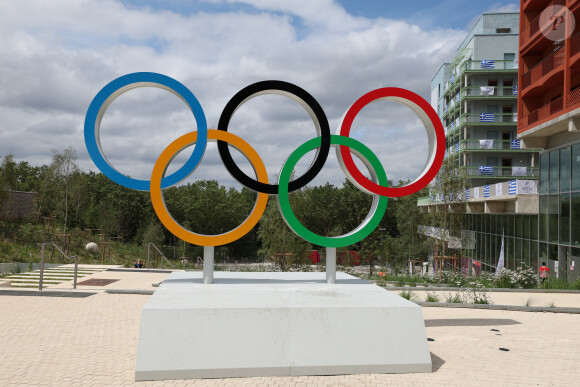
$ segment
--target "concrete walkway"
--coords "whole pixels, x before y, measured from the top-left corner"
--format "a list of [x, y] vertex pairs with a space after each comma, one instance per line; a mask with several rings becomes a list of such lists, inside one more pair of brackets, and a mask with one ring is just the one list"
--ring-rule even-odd
[[[580, 314], [532, 313], [506, 311], [439, 308], [423, 308], [428, 338], [435, 340], [429, 342], [434, 372], [430, 374], [381, 375], [353, 375], [310, 377], [292, 377], [173, 381], [134, 383], [134, 375], [141, 309], [150, 296], [129, 294], [107, 294], [102, 290], [114, 288], [123, 289], [154, 289], [153, 284], [163, 279], [167, 274], [159, 273], [109, 271], [82, 278], [119, 279], [113, 283], [103, 286], [80, 286], [76, 293], [87, 293], [82, 297], [45, 297], [38, 294], [53, 292], [65, 293], [67, 282], [42, 292], [31, 291], [30, 296], [12, 296], [0, 294], [0, 365], [0, 386], [21, 385], [89, 386], [114, 385], [172, 385], [228, 386], [247, 385], [276, 386], [316, 386], [395, 385], [412, 386], [433, 385], [437, 386], [542, 385], [575, 386], [580, 378]], [[560, 294], [553, 294], [556, 305], [565, 303]]]

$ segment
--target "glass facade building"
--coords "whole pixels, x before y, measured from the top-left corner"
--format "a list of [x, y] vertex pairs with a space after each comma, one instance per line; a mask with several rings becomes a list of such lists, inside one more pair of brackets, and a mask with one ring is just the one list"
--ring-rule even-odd
[[540, 155], [540, 184], [539, 188], [540, 200], [539, 229], [539, 255], [540, 259], [547, 262], [552, 269], [558, 272], [559, 276], [570, 280], [580, 277], [580, 143], [549, 150]]

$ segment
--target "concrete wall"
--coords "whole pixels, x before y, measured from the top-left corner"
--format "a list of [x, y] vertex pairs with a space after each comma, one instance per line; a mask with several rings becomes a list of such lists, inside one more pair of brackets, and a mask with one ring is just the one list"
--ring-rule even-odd
[[514, 58], [518, 59], [519, 39], [519, 34], [502, 36], [497, 34], [492, 35], [480, 36], [475, 36], [475, 42], [473, 58], [475, 60], [491, 59], [498, 60], [504, 60], [504, 53], [514, 54]]

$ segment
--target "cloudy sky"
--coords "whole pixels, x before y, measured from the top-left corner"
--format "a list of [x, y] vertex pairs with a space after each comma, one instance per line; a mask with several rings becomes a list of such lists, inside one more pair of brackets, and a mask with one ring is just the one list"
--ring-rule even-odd
[[[103, 86], [121, 75], [142, 71], [162, 73], [181, 82], [193, 92], [202, 105], [210, 128], [216, 128], [223, 107], [238, 90], [254, 82], [271, 79], [288, 81], [305, 89], [319, 101], [328, 117], [332, 133], [346, 109], [362, 95], [376, 88], [392, 86], [408, 89], [430, 101], [429, 83], [442, 62], [449, 61], [471, 25], [482, 12], [517, 11], [519, 0], [477, 2], [458, 0], [383, 1], [331, 0], [124, 0], [1, 0], [0, 8], [0, 157], [12, 152], [17, 161], [25, 160], [34, 165], [49, 164], [53, 150], [61, 151], [70, 145], [77, 150], [79, 166], [84, 170], [98, 171], [88, 155], [84, 142], [83, 123], [89, 103]], [[101, 128], [101, 144], [107, 159], [118, 171], [136, 178], [148, 179], [158, 154], [174, 139], [196, 128], [195, 119], [184, 103], [173, 94], [157, 88], [138, 88], [123, 94], [112, 103], [104, 116]], [[316, 135], [315, 127], [306, 111], [294, 101], [280, 95], [263, 95], [248, 101], [234, 114], [229, 131], [242, 137], [259, 152], [271, 178], [275, 179], [284, 161], [296, 147]], [[420, 122], [408, 108], [393, 102], [376, 102], [363, 109], [355, 120], [351, 135], [369, 146], [383, 163], [389, 180], [415, 179], [425, 164], [427, 144], [425, 132]], [[240, 188], [222, 165], [215, 144], [209, 144], [202, 164], [189, 179], [217, 179], [221, 184]], [[344, 177], [332, 152], [325, 167], [312, 184], [342, 183]], [[309, 153], [298, 166], [295, 173], [302, 174], [314, 157]], [[251, 168], [238, 152], [234, 157], [249, 175]], [[187, 150], [173, 161], [169, 171], [176, 169], [187, 155]]]

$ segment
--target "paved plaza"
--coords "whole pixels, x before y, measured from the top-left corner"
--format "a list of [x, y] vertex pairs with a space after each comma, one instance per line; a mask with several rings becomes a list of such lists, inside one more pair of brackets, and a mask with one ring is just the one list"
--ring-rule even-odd
[[[141, 309], [149, 299], [150, 295], [105, 293], [102, 289], [154, 289], [153, 284], [163, 280], [168, 273], [103, 271], [86, 278], [119, 280], [105, 286], [80, 286], [74, 297], [61, 297], [70, 293], [70, 282], [41, 293], [62, 296], [58, 297], [40, 296], [38, 291], [31, 291], [30, 296], [5, 295], [12, 290], [0, 290], [0, 386], [23, 385], [93, 386], [110, 385], [174, 385], [227, 386], [248, 385], [275, 386], [320, 386], [395, 385], [412, 386], [433, 385], [445, 386], [536, 385], [575, 386], [580, 378], [580, 314], [571, 314], [440, 308], [423, 308], [426, 327], [433, 364], [433, 374], [350, 375], [310, 377], [275, 377], [232, 379], [181, 380], [157, 382], [134, 382], [134, 378]], [[549, 294], [556, 306], [560, 303], [572, 307], [580, 307], [580, 295]]]

